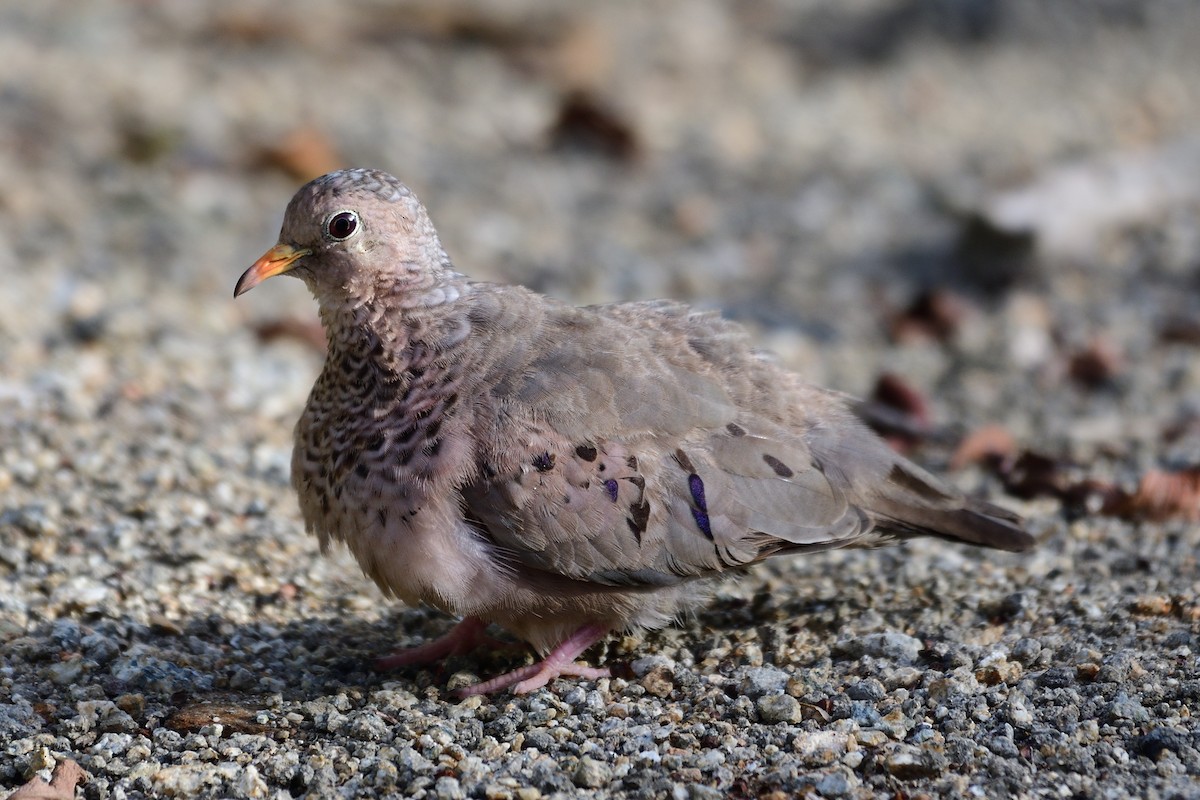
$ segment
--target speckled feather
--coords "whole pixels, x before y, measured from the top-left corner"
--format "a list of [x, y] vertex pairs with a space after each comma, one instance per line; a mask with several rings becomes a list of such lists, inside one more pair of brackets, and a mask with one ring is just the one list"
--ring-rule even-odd
[[[615, 629], [662, 626], [699, 595], [695, 582], [780, 554], [879, 544], [901, 537], [931, 535], [1013, 551], [1033, 543], [1014, 514], [969, 498], [898, 455], [856, 419], [845, 396], [808, 384], [753, 350], [746, 334], [734, 323], [666, 301], [575, 308], [518, 287], [472, 282], [453, 269], [421, 204], [403, 184], [385, 173], [353, 169], [324, 176], [301, 189], [288, 207], [280, 243], [312, 251], [290, 268], [317, 297], [329, 344], [327, 360], [296, 429], [293, 478], [305, 520], [325, 548], [332, 540], [345, 541], [369, 576], [389, 595], [500, 624], [545, 653], [583, 624]], [[356, 213], [357, 230], [338, 241], [326, 230], [334, 214]]]

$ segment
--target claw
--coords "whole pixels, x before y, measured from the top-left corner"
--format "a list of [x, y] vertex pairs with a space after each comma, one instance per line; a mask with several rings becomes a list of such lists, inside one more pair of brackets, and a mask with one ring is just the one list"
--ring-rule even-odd
[[553, 679], [566, 676], [593, 679], [610, 676], [609, 668], [595, 668], [574, 661], [577, 657], [608, 634], [609, 628], [592, 624], [583, 626], [561, 643], [543, 660], [478, 684], [459, 689], [457, 693], [460, 697], [488, 694], [511, 687], [514, 693], [520, 695], [529, 693], [548, 684]]

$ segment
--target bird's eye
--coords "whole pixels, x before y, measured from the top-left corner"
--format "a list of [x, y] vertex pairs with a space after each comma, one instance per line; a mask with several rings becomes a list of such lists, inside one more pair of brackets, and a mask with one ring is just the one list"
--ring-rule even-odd
[[343, 211], [330, 218], [327, 224], [327, 229], [328, 235], [334, 239], [343, 240], [352, 235], [356, 230], [358, 226], [358, 217], [354, 212], [348, 211]]

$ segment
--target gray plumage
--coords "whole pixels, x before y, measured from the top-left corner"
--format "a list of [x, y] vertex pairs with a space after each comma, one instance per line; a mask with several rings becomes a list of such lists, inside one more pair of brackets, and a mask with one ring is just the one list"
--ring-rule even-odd
[[[323, 546], [342, 540], [384, 593], [474, 620], [496, 623], [553, 657], [565, 641], [590, 644], [611, 630], [662, 626], [698, 594], [694, 583], [777, 555], [845, 547], [873, 546], [909, 536], [930, 535], [1008, 550], [1024, 550], [1033, 544], [1017, 516], [988, 503], [972, 500], [894, 452], [854, 416], [848, 397], [806, 383], [753, 350], [742, 328], [713, 314], [665, 300], [575, 308], [519, 287], [473, 282], [454, 270], [422, 205], [407, 187], [381, 171], [347, 170], [322, 177], [301, 188], [288, 206], [279, 244], [241, 278], [237, 294], [281, 271], [302, 278], [317, 300], [329, 343], [327, 359], [296, 429], [292, 476], [304, 518]], [[482, 686], [485, 691], [513, 683], [502, 679]]]

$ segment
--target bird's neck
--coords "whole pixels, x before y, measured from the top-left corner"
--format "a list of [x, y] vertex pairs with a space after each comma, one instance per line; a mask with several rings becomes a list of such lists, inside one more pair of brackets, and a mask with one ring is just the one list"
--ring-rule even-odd
[[328, 344], [327, 366], [366, 374], [368, 370], [379, 376], [393, 376], [400, 379], [427, 371], [431, 364], [462, 344], [470, 328], [459, 302], [471, 289], [465, 280], [450, 280], [416, 290], [410, 287], [404, 292], [389, 293], [379, 292], [368, 299], [341, 303], [321, 303], [320, 313]]

